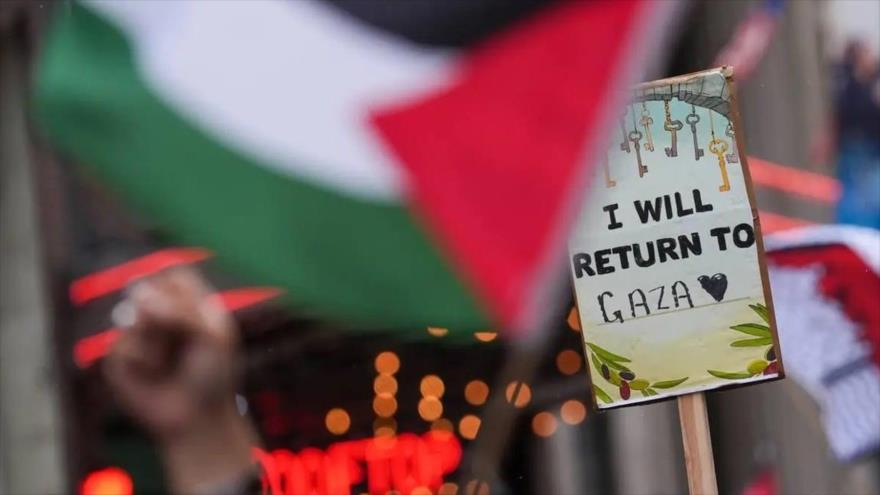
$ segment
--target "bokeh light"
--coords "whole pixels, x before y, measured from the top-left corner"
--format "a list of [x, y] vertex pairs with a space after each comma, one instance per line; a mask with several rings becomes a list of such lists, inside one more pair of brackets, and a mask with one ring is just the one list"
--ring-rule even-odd
[[382, 373], [377, 376], [374, 381], [373, 387], [375, 394], [388, 394], [392, 395], [396, 394], [398, 387], [396, 379], [391, 375]]
[[459, 422], [458, 429], [459, 427], [459, 434], [464, 438], [470, 440], [475, 439], [480, 428], [481, 420], [477, 416], [468, 414], [464, 416]]
[[373, 423], [373, 429], [375, 437], [381, 437], [394, 436], [397, 430], [397, 422], [392, 418], [377, 418]]
[[576, 306], [573, 306], [570, 311], [567, 318], [567, 322], [569, 327], [572, 331], [579, 332], [581, 331], [580, 321]]
[[435, 375], [427, 375], [420, 381], [420, 391], [423, 396], [441, 398], [443, 395], [445, 390], [445, 386], [441, 378]]
[[440, 418], [432, 422], [430, 429], [436, 432], [448, 432], [450, 433], [454, 431], [454, 426], [451, 421], [445, 418]]
[[109, 467], [91, 473], [86, 477], [81, 486], [81, 495], [133, 495], [133, 481], [129, 475], [125, 470], [115, 467]]
[[557, 430], [557, 422], [554, 416], [548, 412], [540, 412], [533, 417], [532, 424], [532, 429], [535, 434], [542, 437], [549, 437]]
[[576, 425], [584, 421], [587, 415], [587, 410], [585, 406], [582, 402], [575, 400], [568, 400], [562, 405], [560, 413], [562, 421], [570, 425]]
[[572, 375], [576, 373], [581, 369], [582, 361], [580, 354], [574, 350], [566, 349], [559, 353], [556, 358], [556, 365], [560, 372], [566, 375]]
[[484, 404], [488, 397], [490, 389], [486, 383], [480, 380], [472, 380], [466, 386], [464, 392], [466, 401], [471, 404], [477, 406]]
[[455, 483], [445, 483], [440, 486], [438, 490], [437, 495], [457, 495], [458, 489], [458, 485]]
[[482, 342], [490, 342], [496, 339], [497, 335], [497, 332], [487, 331], [483, 331], [479, 332], [475, 332], [474, 335], [476, 339]]
[[523, 382], [513, 381], [508, 384], [505, 390], [505, 396], [508, 402], [512, 403], [515, 407], [520, 408], [524, 407], [531, 401], [531, 391], [529, 386]]
[[432, 491], [428, 488], [424, 486], [417, 486], [410, 491], [410, 495], [433, 495]]
[[421, 418], [427, 421], [433, 421], [442, 416], [443, 408], [441, 401], [432, 395], [421, 399], [418, 404], [418, 411]]
[[427, 332], [431, 335], [437, 337], [441, 337], [447, 335], [449, 331], [447, 328], [439, 327], [429, 327], [431, 326], [427, 327]]
[[398, 356], [394, 352], [388, 351], [384, 351], [377, 355], [375, 362], [375, 368], [379, 373], [392, 374], [396, 373], [399, 369], [400, 363]]
[[390, 417], [397, 411], [397, 400], [390, 394], [381, 393], [376, 396], [373, 401], [373, 409], [377, 416], [384, 417]]
[[490, 492], [488, 483], [482, 480], [471, 480], [465, 485], [464, 494], [467, 495], [489, 495]]
[[325, 425], [328, 431], [336, 435], [341, 435], [345, 433], [349, 430], [351, 423], [349, 415], [344, 409], [338, 408], [334, 408], [327, 412], [325, 419]]

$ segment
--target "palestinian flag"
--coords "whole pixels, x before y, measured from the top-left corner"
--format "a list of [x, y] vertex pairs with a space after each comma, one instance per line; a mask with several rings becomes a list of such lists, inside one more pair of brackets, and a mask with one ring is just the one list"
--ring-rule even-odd
[[285, 288], [291, 300], [310, 313], [383, 328], [439, 325], [457, 329], [474, 329], [497, 324], [514, 331], [529, 328], [546, 302], [542, 298], [564, 262], [564, 241], [589, 175], [588, 156], [604, 147], [604, 128], [644, 54], [635, 48], [656, 45], [667, 2], [641, 0], [547, 3], [535, 1], [403, 2], [298, 0], [281, 2], [83, 1], [59, 10], [39, 70], [35, 105], [38, 122], [56, 148], [87, 166], [179, 240], [208, 247], [249, 279]]

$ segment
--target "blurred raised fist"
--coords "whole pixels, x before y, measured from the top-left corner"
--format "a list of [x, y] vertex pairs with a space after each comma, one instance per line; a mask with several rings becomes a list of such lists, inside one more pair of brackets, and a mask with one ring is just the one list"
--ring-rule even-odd
[[117, 342], [105, 364], [106, 376], [121, 407], [161, 440], [192, 428], [194, 422], [235, 411], [234, 395], [238, 379], [237, 329], [231, 316], [211, 295], [204, 281], [191, 269], [173, 269], [139, 282], [130, 289], [127, 309], [132, 318], [130, 325]]

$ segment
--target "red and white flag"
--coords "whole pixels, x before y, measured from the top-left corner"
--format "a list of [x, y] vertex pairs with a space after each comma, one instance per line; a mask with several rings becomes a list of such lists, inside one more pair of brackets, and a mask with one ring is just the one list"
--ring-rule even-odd
[[771, 235], [766, 238], [769, 271], [781, 345], [785, 351], [786, 371], [816, 399], [820, 406], [830, 446], [840, 460], [848, 460], [880, 450], [880, 232], [867, 228], [835, 225], [802, 228]]

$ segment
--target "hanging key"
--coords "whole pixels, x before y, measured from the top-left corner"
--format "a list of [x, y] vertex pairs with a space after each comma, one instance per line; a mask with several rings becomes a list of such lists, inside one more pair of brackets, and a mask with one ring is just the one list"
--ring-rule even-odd
[[669, 108], [669, 102], [667, 99], [664, 103], [665, 119], [664, 126], [664, 130], [670, 132], [671, 138], [671, 146], [664, 149], [665, 153], [667, 157], [678, 157], [677, 142], [677, 134], [683, 127], [683, 123], [679, 120], [672, 120]]
[[722, 183], [719, 187], [719, 192], [725, 192], [730, 190], [730, 185], [725, 158], [725, 153], [728, 149], [728, 143], [725, 141], [714, 137], [710, 142], [709, 149], [712, 154], [716, 155], [722, 178]]
[[737, 151], [736, 142], [733, 129], [732, 130], [732, 125], [729, 121], [726, 129], [725, 134], [730, 138], [731, 146], [731, 153], [727, 154], [726, 157], [728, 163], [738, 163]]
[[629, 132], [629, 139], [633, 144], [637, 157], [638, 169], [639, 173], [639, 177], [643, 177], [645, 173], [648, 173], [648, 168], [644, 165], [642, 161], [642, 157], [640, 151], [640, 141], [643, 137], [642, 133], [637, 130], [632, 130], [634, 131]]
[[606, 187], [608, 188], [616, 186], [616, 182], [611, 178], [610, 171], [609, 162], [607, 153], [605, 153], [604, 160], [604, 172]]
[[697, 124], [700, 120], [700, 116], [696, 114], [694, 106], [692, 104], [692, 113], [686, 116], [686, 122], [690, 127], [692, 134], [693, 138], [694, 152], [695, 160], [699, 160], [704, 154], [704, 149], [699, 147], [697, 131]]
[[648, 151], [654, 152], [654, 148], [651, 129], [651, 124], [653, 124], [653, 119], [650, 115], [649, 111], [647, 110], [646, 103], [642, 101], [642, 109], [641, 118], [638, 122], [645, 128], [645, 135], [646, 141], [643, 147]]
[[622, 136], [622, 141], [619, 146], [621, 151], [629, 153], [631, 152], [630, 144], [627, 138], [627, 132], [625, 126], [626, 109], [623, 114], [620, 118], [619, 123]]

